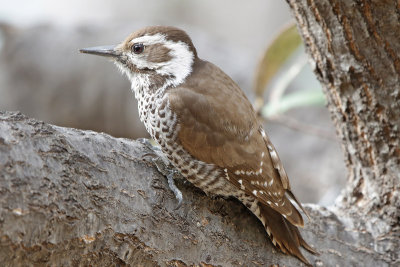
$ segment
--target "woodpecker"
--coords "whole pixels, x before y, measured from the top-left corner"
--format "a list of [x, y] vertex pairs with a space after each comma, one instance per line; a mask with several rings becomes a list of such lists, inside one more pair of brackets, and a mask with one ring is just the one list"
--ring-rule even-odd
[[313, 253], [317, 253], [303, 239], [297, 227], [304, 227], [303, 218], [293, 202], [306, 213], [301, 204], [292, 193], [287, 174], [274, 147], [258, 119], [253, 107], [243, 92], [233, 80], [219, 68], [211, 63], [200, 59], [190, 37], [183, 31], [175, 27], [163, 26], [152, 26], [134, 32], [118, 45], [96, 47], [81, 49], [80, 52], [109, 57], [129, 79], [138, 104], [140, 119], [153, 139], [157, 142], [172, 165], [190, 182], [208, 194], [236, 198], [255, 214], [264, 226], [274, 245], [284, 252], [292, 255], [309, 265], [308, 261], [299, 250], [301, 246]]

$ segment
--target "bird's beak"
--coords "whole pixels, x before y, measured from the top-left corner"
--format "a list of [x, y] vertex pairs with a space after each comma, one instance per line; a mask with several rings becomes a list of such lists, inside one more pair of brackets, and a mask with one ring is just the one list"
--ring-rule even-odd
[[116, 50], [116, 45], [111, 45], [107, 46], [99, 46], [95, 47], [85, 48], [78, 50], [82, 53], [84, 53], [96, 55], [108, 57], [118, 57], [119, 55], [119, 54]]

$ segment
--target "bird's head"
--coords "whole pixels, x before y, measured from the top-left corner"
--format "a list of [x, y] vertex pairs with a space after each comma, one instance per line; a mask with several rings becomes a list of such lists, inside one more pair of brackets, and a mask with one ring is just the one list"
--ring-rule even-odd
[[117, 45], [92, 47], [83, 49], [79, 52], [108, 57], [113, 60], [123, 73], [125, 73], [131, 81], [133, 90], [135, 86], [143, 86], [140, 82], [141, 80], [143, 84], [143, 77], [151, 78], [152, 77], [158, 80], [163, 80], [169, 85], [175, 86], [183, 82], [188, 75], [192, 72], [192, 68], [194, 61], [197, 57], [197, 53], [189, 36], [183, 31], [175, 27], [159, 26], [155, 26], [142, 29], [131, 34], [121, 43]]

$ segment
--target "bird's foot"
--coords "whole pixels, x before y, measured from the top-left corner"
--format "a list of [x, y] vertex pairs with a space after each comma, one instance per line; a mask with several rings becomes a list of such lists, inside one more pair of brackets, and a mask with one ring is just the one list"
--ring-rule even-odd
[[169, 162], [165, 157], [163, 154], [162, 156], [154, 158], [152, 158], [152, 161], [155, 165], [160, 173], [161, 173], [167, 177], [167, 179], [169, 187], [174, 194], [176, 199], [178, 200], [178, 203], [174, 210], [176, 210], [180, 208], [182, 204], [183, 200], [182, 192], [179, 190], [175, 183], [174, 179], [175, 175], [179, 174], [179, 173]]
[[168, 183], [169, 187], [174, 194], [178, 202], [177, 207], [176, 205], [175, 210], [177, 210], [181, 207], [183, 200], [182, 192], [179, 190], [175, 184], [174, 177], [177, 172], [176, 170], [170, 170], [170, 172], [167, 176]]
[[148, 147], [152, 152], [144, 154], [142, 157], [150, 157], [152, 162], [160, 173], [167, 177], [169, 187], [174, 194], [176, 199], [178, 200], [178, 204], [175, 208], [175, 211], [181, 207], [183, 201], [183, 197], [181, 192], [175, 184], [174, 178], [176, 174], [180, 174], [175, 168], [169, 161], [165, 156], [159, 147], [152, 144], [149, 139], [141, 138], [136, 141], [138, 141]]

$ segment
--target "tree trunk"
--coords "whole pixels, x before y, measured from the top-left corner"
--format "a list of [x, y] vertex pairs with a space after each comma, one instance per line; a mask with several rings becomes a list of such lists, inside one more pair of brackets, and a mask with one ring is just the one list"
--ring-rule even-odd
[[323, 86], [328, 100], [328, 105], [339, 136], [342, 140], [349, 176], [348, 192], [344, 195], [343, 204], [347, 207], [354, 206], [366, 213], [380, 206], [393, 206], [399, 199], [394, 192], [399, 188], [400, 160], [400, 25], [400, 1], [312, 1], [297, 1], [293, 0], [289, 2], [295, 16], [316, 74]]
[[[355, 228], [369, 232], [374, 236], [377, 246], [387, 251], [393, 260], [399, 261], [400, 209], [400, 44], [400, 1], [338, 0], [288, 0], [306, 46], [315, 73], [323, 86], [328, 102], [329, 108], [344, 150], [348, 174], [348, 183], [337, 204], [340, 211], [355, 219]], [[394, 244], [397, 249], [386, 247], [386, 243]]]

